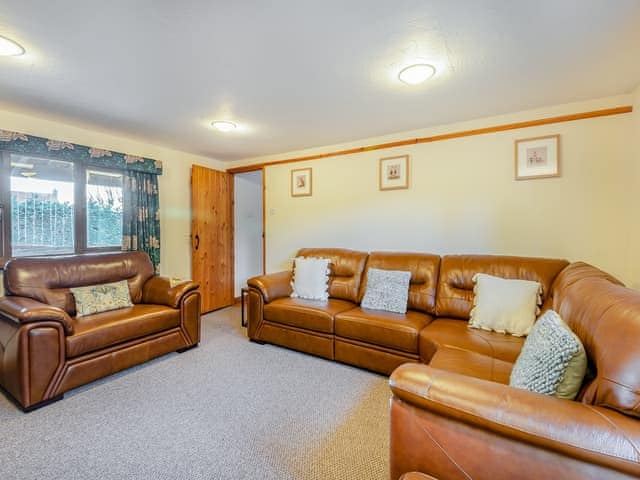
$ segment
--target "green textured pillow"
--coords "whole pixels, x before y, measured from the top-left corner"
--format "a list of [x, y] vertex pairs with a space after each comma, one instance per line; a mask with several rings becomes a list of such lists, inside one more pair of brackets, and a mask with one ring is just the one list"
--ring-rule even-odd
[[123, 281], [83, 287], [69, 288], [74, 297], [76, 306], [77, 317], [133, 306], [129, 290], [127, 280]]
[[571, 330], [555, 311], [549, 310], [538, 319], [527, 338], [520, 354], [516, 361], [510, 377], [510, 385], [519, 388], [542, 394], [573, 400], [578, 393], [586, 373], [587, 363], [586, 353], [580, 340]]

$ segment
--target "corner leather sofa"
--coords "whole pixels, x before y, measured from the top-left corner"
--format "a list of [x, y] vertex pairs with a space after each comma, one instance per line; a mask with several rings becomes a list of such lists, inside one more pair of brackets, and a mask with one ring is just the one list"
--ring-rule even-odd
[[[391, 478], [395, 480], [404, 472], [417, 471], [429, 474], [437, 478], [482, 480], [558, 478], [567, 479], [640, 479], [640, 292], [626, 288], [615, 278], [585, 263], [575, 263], [566, 267], [557, 275], [547, 300], [583, 342], [589, 361], [589, 371], [575, 402], [537, 394], [507, 386], [515, 354], [494, 341], [487, 349], [451, 338], [449, 343], [441, 343], [428, 365], [406, 364], [392, 372], [390, 383], [393, 394], [391, 405]], [[487, 332], [484, 336], [498, 336]]]
[[[498, 256], [460, 255], [442, 256], [415, 253], [359, 252], [337, 249], [302, 249], [297, 255], [330, 258], [329, 302], [322, 303], [290, 298], [291, 272], [283, 272], [249, 279], [248, 334], [251, 340], [277, 344], [391, 375], [391, 480], [409, 472], [420, 472], [444, 479], [633, 478], [640, 476], [640, 346], [640, 293], [624, 288], [618, 280], [587, 264], [553, 259]], [[542, 310], [556, 309], [583, 342], [589, 358], [590, 375], [576, 401], [561, 400], [508, 387], [510, 372], [526, 339], [467, 327], [473, 300], [473, 276], [477, 273], [537, 281], [542, 285]], [[363, 309], [358, 305], [364, 294], [368, 267], [412, 271], [407, 313], [403, 315]]]
[[[5, 296], [0, 298], [0, 386], [23, 410], [28, 411], [62, 398], [65, 391], [173, 351], [183, 351], [198, 344], [200, 337], [200, 295], [197, 283], [187, 282], [171, 287], [169, 279], [155, 276], [149, 257], [143, 252], [23, 258], [10, 260], [5, 266], [4, 276]], [[133, 306], [125, 308], [76, 318], [75, 302], [69, 288], [113, 282], [127, 280]]]

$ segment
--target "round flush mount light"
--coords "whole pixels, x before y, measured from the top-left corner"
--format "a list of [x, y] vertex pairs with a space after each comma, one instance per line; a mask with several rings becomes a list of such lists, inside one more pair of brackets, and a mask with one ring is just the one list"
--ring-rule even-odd
[[410, 85], [417, 85], [429, 79], [434, 76], [436, 72], [435, 67], [429, 64], [413, 64], [402, 69], [398, 74], [398, 79], [404, 83]]
[[223, 132], [229, 132], [234, 130], [238, 127], [235, 123], [228, 121], [215, 121], [211, 123], [212, 127], [217, 130]]
[[0, 36], [0, 56], [19, 56], [25, 54], [25, 49], [20, 45], [16, 42], [12, 40], [5, 37]]

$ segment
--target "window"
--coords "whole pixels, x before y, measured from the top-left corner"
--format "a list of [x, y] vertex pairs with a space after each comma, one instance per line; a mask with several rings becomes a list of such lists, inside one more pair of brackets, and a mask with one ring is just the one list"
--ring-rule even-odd
[[87, 248], [104, 247], [120, 247], [122, 243], [123, 197], [123, 177], [121, 173], [111, 172], [102, 170], [86, 169], [86, 176]]
[[123, 199], [123, 174], [118, 171], [92, 168], [70, 161], [58, 160], [4, 152], [0, 188], [0, 231], [2, 235], [0, 254], [3, 261], [11, 257], [65, 254], [107, 250], [120, 250], [122, 237]]

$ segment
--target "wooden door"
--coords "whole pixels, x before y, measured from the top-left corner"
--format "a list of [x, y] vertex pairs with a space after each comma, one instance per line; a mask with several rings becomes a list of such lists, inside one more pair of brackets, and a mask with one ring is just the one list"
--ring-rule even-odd
[[202, 313], [232, 305], [234, 300], [233, 293], [234, 278], [233, 267], [234, 263], [233, 242], [233, 176], [228, 173], [194, 165], [192, 169], [191, 183], [192, 193], [192, 279], [199, 283], [202, 297]]

